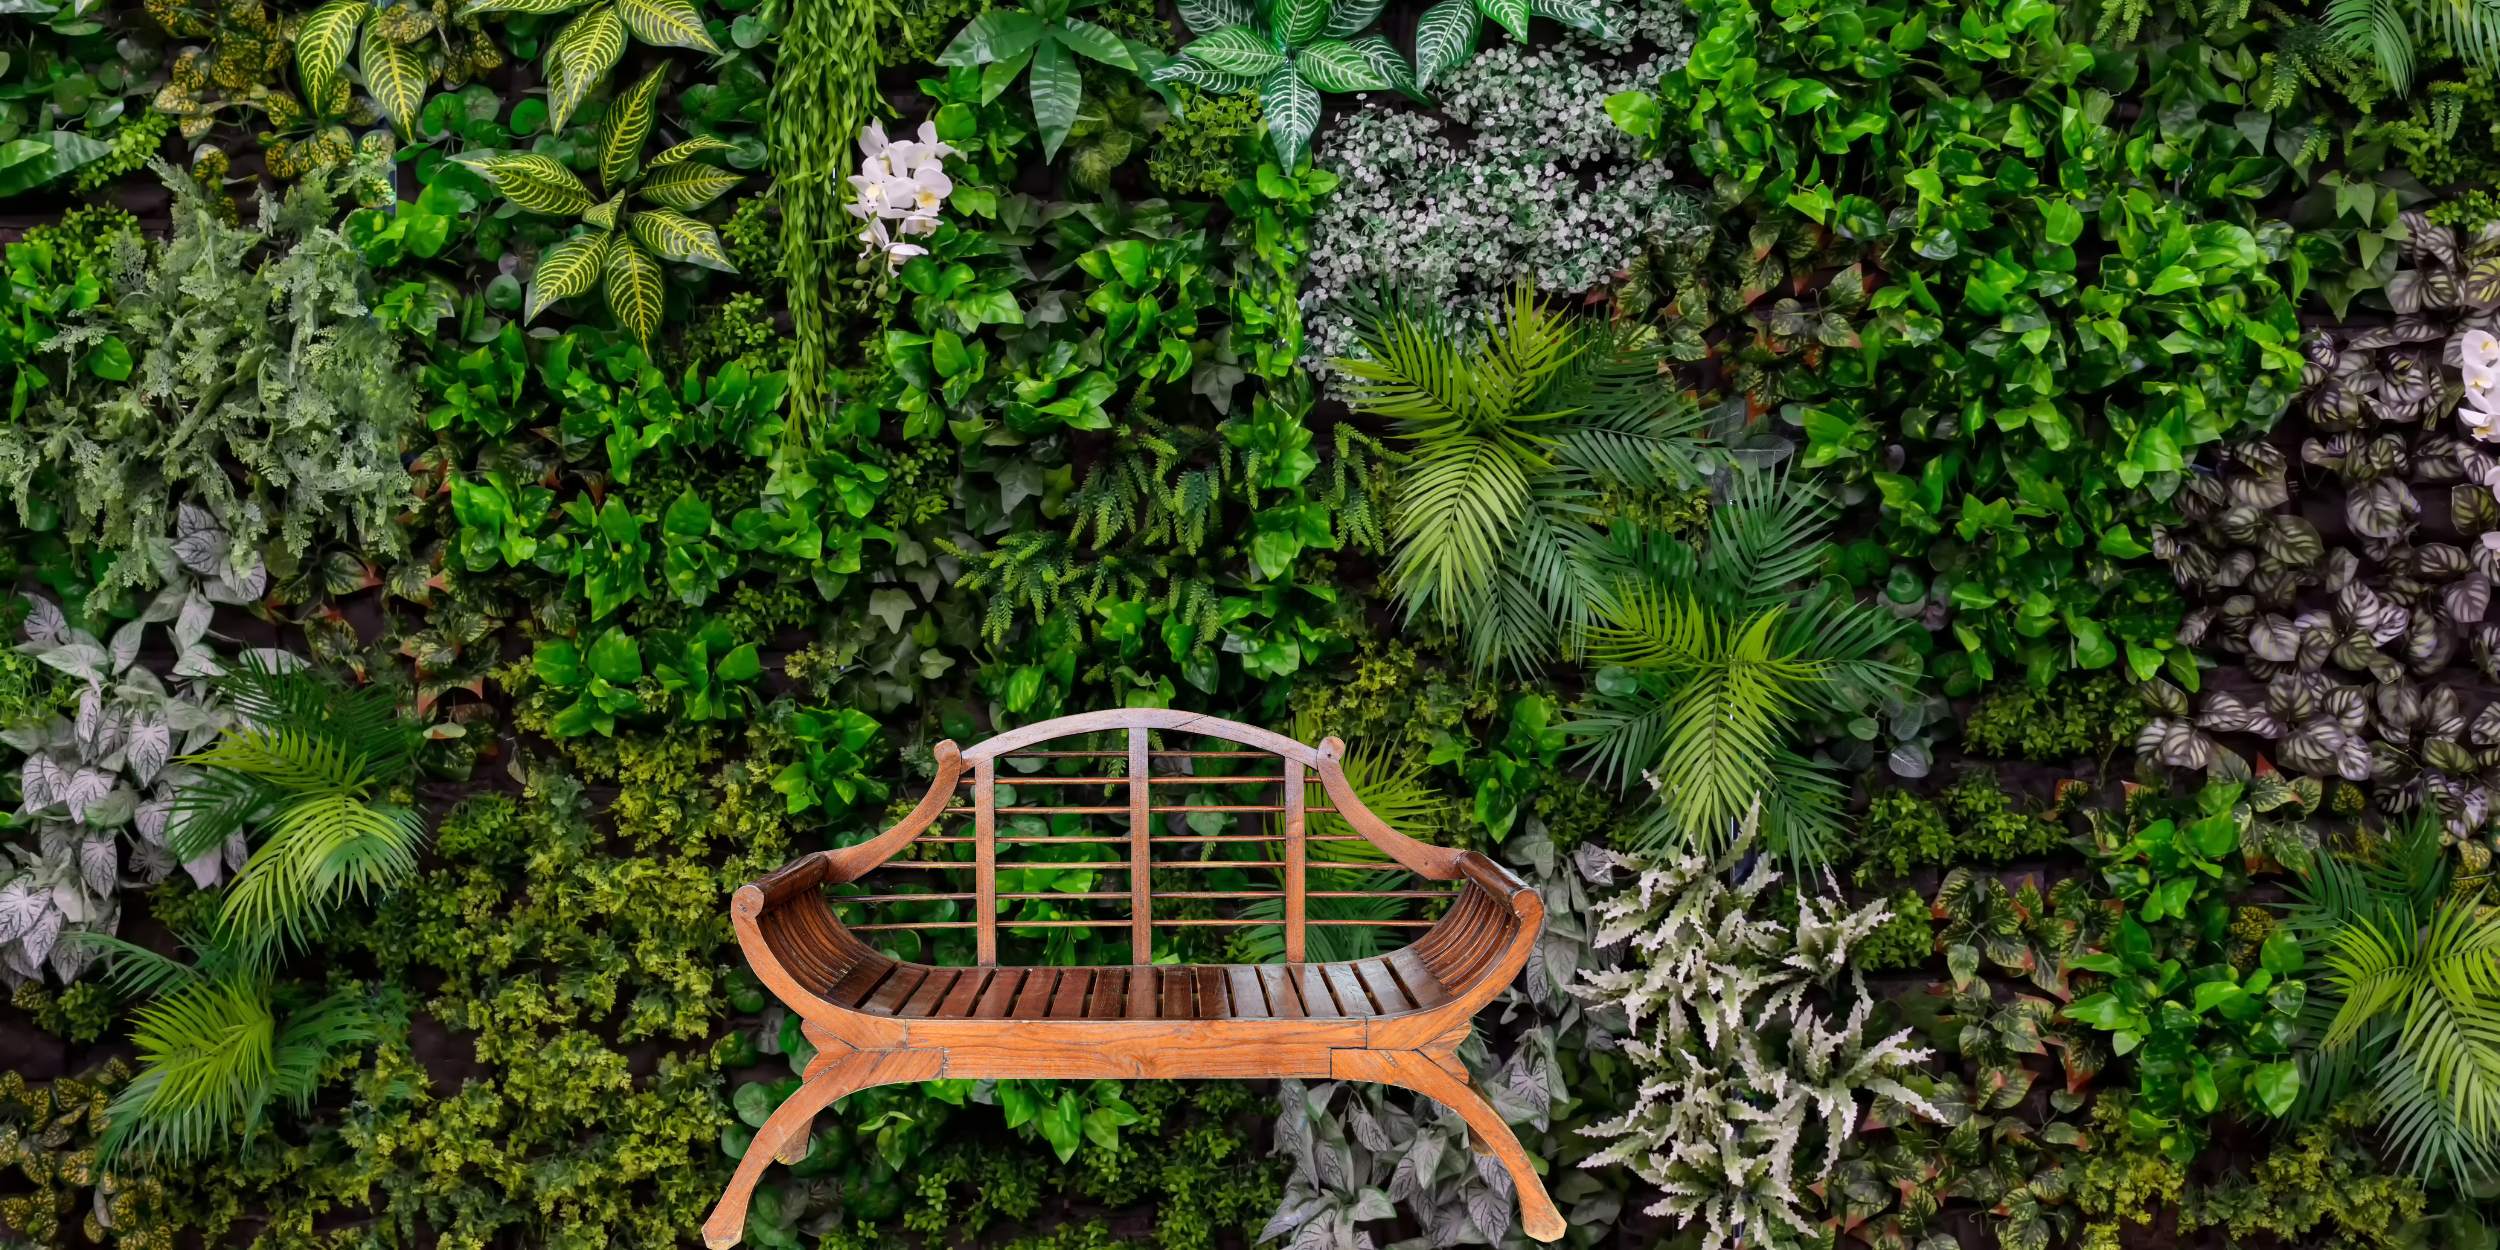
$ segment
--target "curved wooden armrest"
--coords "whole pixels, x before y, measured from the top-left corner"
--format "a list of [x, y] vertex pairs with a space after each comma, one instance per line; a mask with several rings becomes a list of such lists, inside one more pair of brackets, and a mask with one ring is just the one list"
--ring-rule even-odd
[[869, 841], [848, 847], [807, 853], [750, 884], [762, 891], [765, 907], [775, 906], [794, 895], [827, 884], [846, 884], [887, 861], [935, 823], [958, 786], [965, 765], [956, 743], [946, 739], [933, 748], [939, 770], [928, 791], [904, 819]]
[[1461, 876], [1460, 859], [1462, 852], [1421, 842], [1397, 831], [1370, 811], [1354, 792], [1342, 769], [1344, 742], [1333, 735], [1319, 743], [1315, 771], [1338, 817], [1395, 861], [1428, 880], [1451, 881]]
[[1478, 852], [1465, 850], [1457, 856], [1457, 874], [1486, 890], [1498, 898], [1514, 901], [1520, 894], [1533, 892], [1527, 883], [1507, 867]]

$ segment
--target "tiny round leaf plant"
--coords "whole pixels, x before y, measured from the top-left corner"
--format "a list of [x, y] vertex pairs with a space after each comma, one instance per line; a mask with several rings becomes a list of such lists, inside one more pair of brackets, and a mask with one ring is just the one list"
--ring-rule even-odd
[[740, 178], [697, 158], [731, 147], [720, 138], [700, 137], [674, 145], [644, 165], [640, 157], [655, 127], [657, 99], [666, 71], [664, 66], [637, 83], [613, 104], [600, 146], [601, 198], [558, 160], [539, 153], [498, 153], [458, 158], [490, 181], [519, 208], [533, 213], [577, 217], [592, 228], [549, 247], [541, 256], [525, 297], [525, 322], [556, 300], [581, 294], [603, 284], [607, 304], [621, 326], [646, 344], [658, 328], [664, 304], [659, 261], [684, 262], [724, 272], [736, 272], [714, 227], [690, 216], [736, 185]]
[[1403, 56], [1379, 33], [1361, 34], [1378, 18], [1384, 0], [1279, 0], [1255, 5], [1249, 0], [1182, 0], [1179, 12], [1192, 32], [1206, 32], [1149, 76], [1155, 83], [1187, 83], [1221, 95], [1255, 91], [1261, 96], [1270, 144], [1282, 168], [1290, 172], [1301, 164], [1319, 123], [1319, 94], [1395, 89], [1421, 99], [1415, 76]]

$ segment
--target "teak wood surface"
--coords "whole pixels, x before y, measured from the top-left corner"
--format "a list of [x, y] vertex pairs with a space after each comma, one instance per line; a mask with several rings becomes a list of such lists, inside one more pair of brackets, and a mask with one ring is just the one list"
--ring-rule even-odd
[[[1515, 1183], [1524, 1230], [1539, 1241], [1559, 1240], [1566, 1227], [1517, 1137], [1485, 1099], [1454, 1052], [1470, 1033], [1472, 1016], [1514, 980], [1545, 920], [1542, 900], [1513, 873], [1483, 855], [1427, 845], [1397, 832], [1363, 806], [1342, 772], [1343, 742], [1331, 736], [1315, 747], [1245, 724], [1171, 710], [1126, 709], [1069, 716], [1021, 727], [962, 751], [949, 741], [936, 745], [937, 779], [912, 812], [886, 832], [853, 847], [807, 854], [734, 893], [732, 922], [755, 975], [798, 1016], [816, 1052], [796, 1090], [758, 1131], [702, 1232], [711, 1250], [739, 1242], [752, 1192], [768, 1162], [804, 1157], [815, 1115], [840, 1098], [869, 1086], [945, 1078], [1287, 1078], [1365, 1080], [1401, 1086], [1443, 1103], [1467, 1121], [1475, 1147], [1500, 1162]], [[1130, 831], [1122, 836], [1007, 840], [1127, 844], [1127, 862], [1085, 864], [1129, 873], [1128, 889], [1073, 897], [1127, 902], [1132, 914], [1117, 920], [1008, 921], [1011, 929], [1046, 924], [1128, 928], [1133, 963], [1116, 967], [999, 967], [997, 870], [1000, 812], [1126, 815]], [[892, 859], [951, 812], [972, 817], [971, 841], [973, 863], [895, 865], [972, 871], [971, 895], [853, 895], [841, 903], [962, 898], [972, 905], [976, 965], [943, 968], [899, 960], [870, 946], [836, 918], [822, 887], [851, 883]], [[1416, 877], [1459, 885], [1449, 909], [1409, 947], [1351, 962], [1305, 962], [1309, 926], [1342, 923], [1307, 917], [1306, 869], [1390, 867], [1310, 855], [1306, 843], [1355, 840], [1308, 835], [1308, 814], [1325, 810]], [[1277, 922], [1154, 917], [1154, 898], [1279, 897], [1189, 890], [1181, 868], [1274, 867], [1283, 872], [1285, 963], [1254, 965], [1157, 965], [1150, 962], [1154, 926]], [[1125, 803], [997, 801], [998, 761], [1009, 757], [1125, 763], [1122, 776], [1007, 778], [1009, 787], [1125, 787]], [[1155, 834], [1160, 814], [1193, 811], [1253, 811], [1276, 816], [1276, 834], [1191, 836]], [[1175, 806], [1157, 802], [1160, 782], [1275, 783], [1279, 803]], [[1159, 843], [1282, 842], [1283, 860], [1155, 860]], [[1105, 732], [1125, 734], [1123, 750], [1047, 751], [1040, 743]], [[1161, 750], [1151, 743], [1153, 732], [1219, 739], [1247, 750]], [[1216, 766], [1216, 774], [1154, 774], [1158, 758]], [[1315, 778], [1330, 806], [1312, 807], [1304, 786]], [[949, 806], [968, 777], [970, 807]]]

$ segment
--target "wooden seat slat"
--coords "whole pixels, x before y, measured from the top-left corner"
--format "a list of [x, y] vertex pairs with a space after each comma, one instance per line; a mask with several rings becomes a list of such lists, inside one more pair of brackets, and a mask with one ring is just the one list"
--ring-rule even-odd
[[1254, 969], [1247, 965], [1230, 965], [1223, 969], [1229, 985], [1231, 1012], [1231, 1018], [1254, 1019], [1273, 1019], [1278, 1014], [1271, 1010], [1263, 984]]
[[1011, 1018], [1030, 1019], [1046, 1016], [1058, 979], [1064, 970], [1055, 968], [1033, 969], [1027, 976], [1008, 1013]]
[[1197, 1007], [1199, 1019], [1230, 1019], [1231, 1013], [1224, 969], [1219, 966], [1202, 965], [1195, 968], [1194, 973], [1197, 984]]
[[1343, 1014], [1350, 1017], [1359, 1017], [1380, 1014], [1362, 985], [1360, 979], [1347, 964], [1330, 964], [1321, 966], [1327, 983]]
[[864, 960], [841, 978], [823, 997], [838, 1006], [858, 1007], [866, 1000], [888, 973], [898, 966], [891, 961]]
[[955, 983], [964, 978], [965, 970], [952, 968], [940, 968], [932, 971], [897, 1011], [898, 1015], [911, 1018], [924, 1018], [931, 1015]]
[[1196, 985], [1194, 976], [1186, 969], [1162, 969], [1160, 973], [1162, 980], [1162, 1007], [1160, 1018], [1168, 1020], [1190, 1020], [1198, 1018], [1196, 1010]]
[[1366, 959], [1353, 964], [1353, 970], [1377, 1006], [1377, 1013], [1384, 1015], [1400, 1013], [1412, 1009], [1415, 1005], [1406, 996], [1384, 962], [1379, 959]]
[[1446, 988], [1410, 950], [1402, 948], [1385, 956], [1385, 962], [1417, 1007], [1427, 1009], [1439, 1006], [1451, 1000]]
[[1125, 1013], [1129, 970], [1124, 968], [1104, 968], [1096, 972], [1086, 1015], [1091, 1019], [1112, 1020], [1122, 1018]]
[[1130, 969], [1125, 993], [1127, 1018], [1147, 1020], [1155, 1019], [1160, 1005], [1159, 974], [1157, 969], [1151, 966], [1135, 966]]
[[1001, 968], [995, 974], [981, 996], [973, 1014], [977, 1019], [997, 1019], [1006, 1017], [1029, 970], [1018, 968]]
[[1289, 971], [1294, 980], [1307, 1016], [1314, 1018], [1341, 1018], [1346, 1014], [1337, 1005], [1325, 974], [1320, 964], [1289, 965]]
[[1085, 1017], [1087, 1000], [1095, 974], [1091, 969], [1069, 969], [1062, 972], [1056, 989], [1046, 1010], [1048, 1019], [1077, 1019]]
[[1305, 1013], [1294, 986], [1294, 979], [1284, 966], [1264, 963], [1252, 970], [1260, 980], [1271, 1014], [1280, 1019], [1301, 1019]]
[[863, 1009], [878, 1014], [893, 1015], [899, 1008], [929, 975], [931, 970], [923, 966], [901, 963], [880, 985], [863, 1005]]
[[934, 1014], [942, 1018], [959, 1019], [971, 1017], [989, 980], [998, 974], [996, 969], [976, 968], [965, 970], [965, 974], [958, 979]]

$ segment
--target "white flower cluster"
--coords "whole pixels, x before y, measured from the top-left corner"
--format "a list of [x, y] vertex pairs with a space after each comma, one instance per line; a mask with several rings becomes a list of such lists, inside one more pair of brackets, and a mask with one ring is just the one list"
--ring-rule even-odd
[[888, 140], [881, 123], [873, 122], [860, 130], [861, 173], [848, 178], [854, 193], [847, 210], [864, 220], [861, 235], [863, 255], [884, 255], [890, 268], [899, 267], [908, 257], [925, 254], [926, 249], [907, 240], [934, 232], [939, 222], [938, 212], [953, 188], [943, 164], [945, 157], [959, 155], [958, 150], [936, 139], [933, 122], [923, 121], [916, 140]]
[[2487, 330], [2477, 328], [2466, 331], [2457, 341], [2465, 393], [2457, 416], [2474, 437], [2485, 442], [2500, 441], [2500, 338]]
[[1309, 355], [1315, 363], [1354, 347], [1350, 303], [1393, 285], [1418, 302], [1445, 307], [1461, 325], [1475, 323], [1523, 273], [1548, 292], [1579, 293], [1604, 284], [1649, 241], [1705, 229], [1699, 204], [1674, 186], [1664, 164], [1636, 156], [1636, 145], [1604, 114], [1604, 98], [1617, 91], [1652, 87], [1663, 68], [1681, 60], [1690, 40], [1672, 6], [1631, 5], [1609, 16], [1665, 50], [1609, 60], [1604, 47], [1572, 35], [1561, 47], [1527, 48], [1504, 40], [1482, 51], [1440, 84], [1443, 108], [1453, 125], [1382, 100], [1335, 121], [1322, 138], [1316, 160], [1344, 179], [1313, 221], [1311, 262], [1302, 290]]

